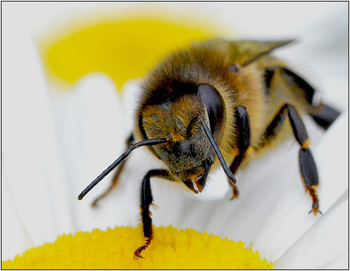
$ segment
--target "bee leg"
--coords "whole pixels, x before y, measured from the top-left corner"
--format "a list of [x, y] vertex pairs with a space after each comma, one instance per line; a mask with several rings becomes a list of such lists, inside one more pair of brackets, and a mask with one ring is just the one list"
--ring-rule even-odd
[[145, 244], [137, 249], [134, 253], [134, 258], [138, 257], [142, 259], [141, 252], [149, 246], [152, 240], [153, 236], [152, 224], [151, 213], [149, 207], [152, 203], [153, 199], [151, 191], [150, 180], [151, 177], [160, 177], [168, 179], [173, 180], [170, 175], [169, 171], [164, 169], [154, 169], [150, 171], [144, 176], [141, 187], [141, 215], [143, 227], [143, 232], [145, 240]]
[[318, 178], [318, 174], [316, 164], [314, 160], [313, 156], [309, 148], [311, 142], [309, 138], [304, 124], [296, 109], [292, 105], [288, 104], [285, 106], [288, 112], [289, 120], [293, 130], [294, 135], [300, 146], [299, 155], [299, 165], [303, 181], [307, 190], [312, 198], [313, 202], [312, 207], [312, 211], [315, 216], [319, 213], [323, 214], [319, 210], [319, 202], [316, 190], [316, 186], [319, 184]]
[[[321, 103], [318, 98], [317, 92], [311, 85], [298, 75], [288, 69], [284, 67], [277, 67], [280, 71], [281, 76], [294, 92], [299, 96], [300, 92], [309, 106], [308, 114], [313, 118], [316, 123], [324, 129], [328, 129], [331, 125], [337, 118], [340, 114], [340, 112], [328, 105]], [[269, 75], [268, 71], [265, 75]]]
[[[250, 125], [249, 116], [247, 112], [246, 107], [242, 106], [235, 107], [235, 117], [236, 121], [235, 125], [236, 130], [238, 133], [236, 144], [238, 149], [238, 153], [230, 166], [230, 169], [233, 174], [235, 173], [246, 156], [249, 152], [251, 139], [250, 129]], [[229, 182], [232, 187], [233, 191], [233, 195], [232, 199], [237, 198], [239, 194], [237, 187], [233, 183]]]
[[271, 139], [281, 127], [284, 121], [286, 113], [288, 114], [290, 124], [292, 128], [294, 136], [300, 146], [299, 155], [299, 165], [302, 179], [304, 183], [306, 189], [309, 193], [312, 198], [312, 211], [314, 215], [321, 213], [319, 210], [319, 202], [317, 194], [316, 187], [319, 183], [318, 178], [318, 174], [316, 164], [309, 148], [311, 142], [309, 138], [304, 124], [300, 116], [297, 111], [293, 106], [289, 104], [284, 104], [281, 108], [276, 116], [268, 127], [265, 135], [267, 140]]
[[[98, 202], [102, 199], [104, 198], [112, 191], [117, 187], [119, 179], [119, 177], [123, 170], [124, 169], [126, 160], [124, 160], [120, 165], [113, 177], [111, 185], [109, 186], [107, 190], [93, 201], [91, 205], [92, 207], [96, 207]], [[134, 137], [132, 132], [131, 135], [127, 138], [126, 142], [126, 146], [129, 147], [129, 145], [134, 141]]]
[[310, 114], [315, 122], [320, 126], [326, 130], [327, 130], [338, 117], [340, 114], [340, 112], [328, 105], [322, 104], [320, 104], [320, 105], [314, 108]]

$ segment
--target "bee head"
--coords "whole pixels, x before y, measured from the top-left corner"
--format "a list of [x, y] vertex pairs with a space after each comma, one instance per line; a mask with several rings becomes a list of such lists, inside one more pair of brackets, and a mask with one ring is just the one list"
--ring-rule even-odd
[[145, 102], [143, 107], [139, 112], [139, 119], [138, 124], [141, 134], [144, 139], [151, 138], [168, 138], [172, 139], [168, 143], [155, 146], [150, 146], [152, 152], [165, 163], [173, 175], [179, 178], [192, 191], [196, 193], [200, 192], [205, 188], [206, 180], [216, 156], [215, 152], [204, 130], [200, 119], [200, 115], [209, 128], [212, 136], [217, 143], [219, 143], [223, 130], [223, 125], [225, 110], [223, 100], [219, 93], [213, 86], [206, 84], [173, 84], [166, 88], [157, 90], [151, 98]]

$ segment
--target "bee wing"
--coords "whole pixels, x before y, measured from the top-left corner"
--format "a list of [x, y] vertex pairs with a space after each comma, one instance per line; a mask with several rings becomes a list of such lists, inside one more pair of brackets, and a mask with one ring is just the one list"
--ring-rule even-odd
[[231, 43], [232, 49], [232, 59], [234, 64], [238, 64], [240, 66], [247, 66], [261, 57], [269, 53], [275, 49], [282, 47], [291, 43], [296, 40], [284, 40], [282, 41], [236, 41]]

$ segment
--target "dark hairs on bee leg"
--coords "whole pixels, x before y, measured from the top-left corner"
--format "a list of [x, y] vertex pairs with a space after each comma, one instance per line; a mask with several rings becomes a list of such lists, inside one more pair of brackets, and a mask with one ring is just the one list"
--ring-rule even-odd
[[135, 149], [142, 146], [147, 146], [156, 145], [168, 142], [170, 141], [170, 139], [162, 138], [158, 138], [156, 139], [149, 139], [135, 143], [136, 144], [131, 144], [127, 150], [116, 160], [106, 169], [93, 181], [79, 194], [78, 198], [79, 200], [83, 199], [86, 194], [94, 187], [105, 177], [116, 167], [129, 156], [130, 153]]
[[234, 184], [236, 183], [236, 180], [232, 173], [228, 167], [225, 161], [223, 156], [222, 156], [221, 152], [215, 142], [213, 137], [202, 116], [199, 116], [199, 118], [202, 124], [204, 130], [220, 162], [223, 168], [225, 173], [231, 182]]

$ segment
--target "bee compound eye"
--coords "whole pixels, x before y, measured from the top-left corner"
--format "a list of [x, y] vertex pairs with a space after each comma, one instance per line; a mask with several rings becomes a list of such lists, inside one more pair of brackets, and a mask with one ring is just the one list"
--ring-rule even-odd
[[216, 90], [213, 86], [206, 84], [200, 84], [198, 87], [198, 92], [201, 98], [202, 99], [207, 110], [208, 116], [209, 117], [210, 129], [213, 134], [217, 129], [217, 128], [221, 126], [224, 118], [224, 102], [222, 97], [219, 93], [217, 89]]

